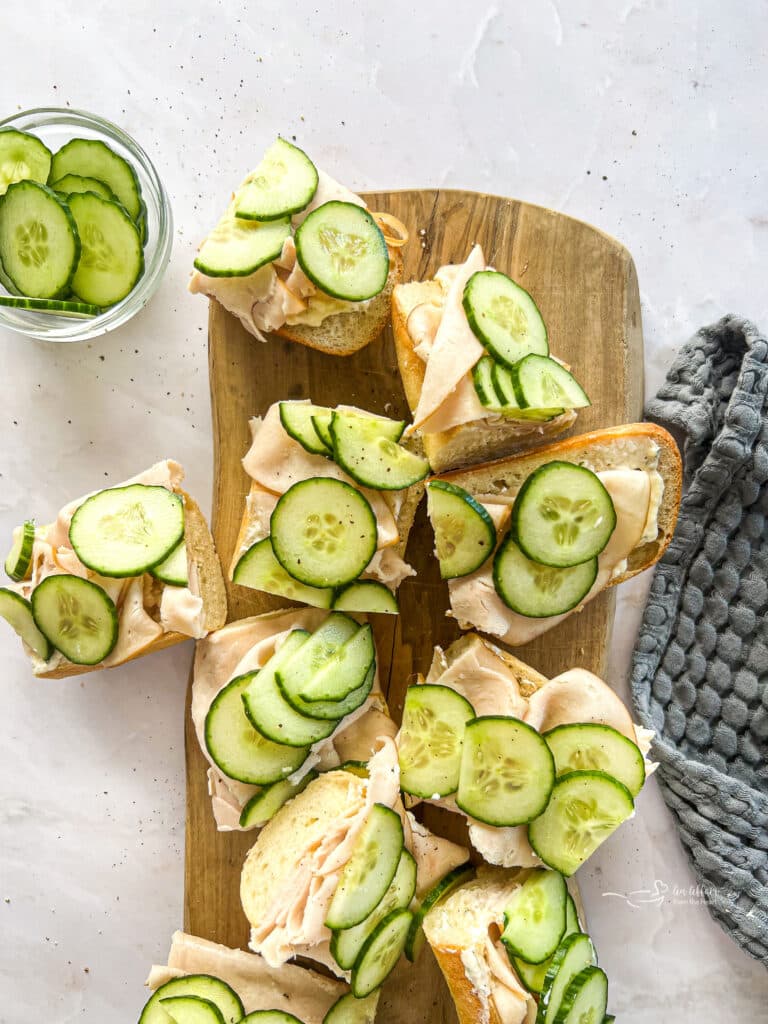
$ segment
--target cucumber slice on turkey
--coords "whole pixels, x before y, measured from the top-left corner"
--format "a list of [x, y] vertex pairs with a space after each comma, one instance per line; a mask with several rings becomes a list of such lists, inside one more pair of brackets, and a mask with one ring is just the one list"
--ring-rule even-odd
[[413, 915], [407, 908], [393, 911], [382, 920], [367, 940], [353, 969], [350, 983], [352, 992], [357, 998], [364, 998], [381, 986], [392, 971], [403, 953]]
[[588, 397], [571, 373], [555, 360], [545, 356], [530, 354], [522, 359], [511, 368], [511, 377], [516, 400], [521, 409], [543, 409], [557, 407], [573, 409], [586, 407], [591, 404]]
[[382, 434], [375, 419], [344, 411], [332, 413], [330, 428], [333, 444], [334, 459], [340, 467], [361, 485], [381, 490], [401, 490], [423, 479], [429, 472], [429, 464], [425, 459]]
[[638, 746], [611, 726], [597, 723], [575, 723], [561, 725], [543, 734], [554, 756], [557, 776], [579, 770], [597, 770], [606, 772], [623, 783], [635, 798], [644, 784], [646, 774], [644, 758]]
[[153, 576], [162, 582], [172, 586], [188, 586], [189, 581], [186, 543], [183, 539], [172, 552], [160, 563], [154, 566], [150, 571]]
[[244, 1014], [243, 1005], [239, 997], [229, 985], [217, 978], [206, 974], [191, 974], [170, 980], [156, 990], [145, 1005], [139, 1020], [139, 1024], [168, 1024], [168, 1015], [162, 1005], [162, 1000], [191, 995], [208, 1001], [217, 1007], [226, 1024], [239, 1024]]
[[44, 661], [48, 660], [53, 652], [53, 647], [47, 638], [40, 630], [34, 620], [31, 603], [26, 599], [14, 591], [7, 588], [0, 588], [0, 616], [8, 623], [27, 646]]
[[375, 580], [360, 580], [351, 583], [340, 589], [335, 596], [332, 607], [337, 610], [349, 612], [362, 612], [378, 614], [399, 614], [399, 605], [397, 599], [390, 589], [380, 582]]
[[59, 149], [53, 156], [48, 181], [57, 182], [67, 174], [72, 174], [97, 179], [108, 186], [131, 218], [137, 218], [141, 210], [141, 191], [137, 175], [130, 163], [119, 155], [105, 143], [99, 140], [77, 138], [71, 140]]
[[299, 212], [309, 205], [316, 191], [318, 183], [318, 173], [314, 164], [302, 150], [279, 137], [269, 148], [255, 170], [249, 174], [235, 195], [235, 213], [237, 217], [257, 221], [270, 221]]
[[303, 702], [341, 701], [353, 691], [362, 685], [370, 669], [375, 663], [376, 653], [372, 629], [369, 623], [356, 628], [355, 632], [342, 643], [313, 674], [305, 678], [297, 693]]
[[247, 276], [279, 257], [285, 241], [291, 234], [290, 217], [263, 223], [237, 218], [231, 206], [200, 247], [194, 262], [195, 269], [210, 277], [232, 277]]
[[323, 292], [339, 299], [350, 301], [362, 301], [372, 298], [383, 290], [389, 274], [389, 254], [383, 234], [368, 210], [355, 204], [331, 200], [311, 212], [298, 227], [295, 236], [297, 259], [306, 276]]
[[[512, 956], [511, 960], [516, 972], [528, 990], [539, 995], [544, 987], [545, 981], [552, 959], [548, 959], [539, 964], [530, 964], [519, 958]], [[581, 931], [575, 906], [572, 896], [567, 892], [566, 899], [566, 926], [563, 939], [570, 935]]]
[[11, 184], [24, 180], [47, 183], [50, 170], [52, 153], [36, 136], [8, 127], [0, 130], [0, 197], [4, 194]]
[[[365, 701], [371, 692], [375, 677], [376, 665], [371, 663], [370, 668], [359, 686], [339, 700], [304, 702], [294, 696], [288, 702], [294, 709], [315, 719], [330, 720], [337, 722], [359, 708]], [[280, 680], [278, 675], [278, 686]]]
[[332, 455], [331, 448], [318, 434], [313, 421], [313, 417], [327, 412], [330, 418], [331, 410], [305, 402], [284, 401], [279, 404], [279, 411], [281, 423], [285, 431], [308, 451], [312, 454], [324, 455], [328, 456]]
[[496, 591], [507, 606], [519, 614], [529, 617], [549, 617], [562, 614], [578, 606], [590, 591], [597, 577], [598, 567], [597, 558], [572, 567], [563, 569], [546, 566], [527, 558], [509, 533], [496, 552], [493, 565], [493, 580]]
[[505, 927], [501, 937], [509, 955], [521, 958], [530, 964], [540, 964], [552, 956], [565, 934], [566, 923], [567, 890], [564, 877], [555, 871], [536, 870], [526, 879], [507, 904], [504, 913]]
[[195, 995], [167, 996], [160, 1001], [160, 1005], [174, 1024], [224, 1024], [224, 1018], [216, 1004], [209, 1000]]
[[533, 353], [545, 356], [549, 354], [547, 330], [538, 308], [529, 293], [502, 272], [485, 270], [473, 274], [464, 289], [463, 306], [472, 331], [495, 359], [509, 367], [528, 354]]
[[251, 798], [243, 808], [239, 822], [241, 828], [245, 830], [262, 827], [291, 799], [300, 793], [316, 778], [318, 773], [311, 769], [299, 782], [293, 783], [286, 779], [272, 783]]
[[28, 520], [20, 527], [14, 529], [12, 546], [5, 562], [5, 571], [12, 580], [19, 581], [27, 577], [31, 562], [36, 533], [34, 521]]
[[345, 993], [329, 1010], [323, 1020], [322, 1024], [374, 1024], [379, 996], [377, 989], [367, 997], [359, 999], [350, 992]]
[[[285, 693], [300, 695], [320, 670], [324, 668], [339, 650], [360, 628], [357, 622], [343, 613], [332, 613], [326, 618], [305, 643], [301, 645], [279, 671], [281, 687]], [[363, 673], [357, 685], [361, 682], [366, 672]], [[322, 699], [322, 695], [318, 695], [318, 699]], [[343, 693], [337, 696], [347, 695]]]
[[31, 605], [35, 623], [51, 644], [72, 663], [84, 665], [100, 664], [111, 652], [118, 640], [118, 614], [114, 603], [103, 589], [91, 581], [70, 575], [55, 575], [44, 578], [32, 591]]
[[298, 1018], [288, 1012], [277, 1010], [256, 1010], [241, 1019], [240, 1024], [304, 1024]]
[[334, 598], [334, 590], [330, 588], [321, 588], [311, 587], [301, 583], [286, 572], [274, 556], [271, 538], [266, 537], [252, 545], [240, 558], [233, 573], [233, 582], [239, 585], [277, 595], [315, 607], [330, 608]]
[[75, 220], [69, 208], [54, 191], [44, 185], [31, 181], [20, 181], [9, 186], [0, 204], [0, 261], [17, 294], [34, 298], [55, 298], [68, 294], [81, 254], [81, 242]]
[[563, 995], [561, 1003], [554, 1020], [554, 1024], [583, 1024], [590, 1021], [604, 1021], [608, 995], [608, 982], [606, 974], [596, 966], [588, 966], [578, 973], [570, 982]]
[[455, 792], [458, 788], [465, 726], [476, 717], [471, 703], [451, 688], [434, 684], [423, 684], [409, 687], [406, 693], [399, 743], [400, 786], [406, 793], [426, 799], [435, 799]]
[[466, 576], [478, 569], [493, 552], [496, 542], [496, 530], [492, 519], [486, 509], [461, 487], [442, 480], [432, 480], [427, 486], [427, 504], [428, 514], [435, 534], [436, 554], [440, 564], [441, 578], [446, 579]]
[[568, 935], [563, 939], [553, 956], [547, 973], [539, 1002], [535, 1024], [554, 1024], [561, 1006], [566, 991], [571, 981], [585, 968], [596, 964], [596, 956], [594, 947], [588, 935], [581, 933]]

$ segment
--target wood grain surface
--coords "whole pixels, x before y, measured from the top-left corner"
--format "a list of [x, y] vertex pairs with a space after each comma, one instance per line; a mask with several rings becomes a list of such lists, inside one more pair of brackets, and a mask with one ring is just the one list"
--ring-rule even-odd
[[[574, 431], [580, 432], [641, 418], [643, 389], [643, 351], [637, 278], [630, 254], [613, 239], [590, 226], [550, 210], [509, 199], [462, 191], [414, 190], [366, 195], [370, 208], [391, 212], [408, 226], [412, 240], [404, 250], [406, 280], [429, 277], [443, 264], [464, 261], [473, 242], [482, 244], [488, 263], [509, 274], [533, 294], [547, 325], [553, 353], [568, 362], [592, 399], [592, 407], [581, 412]], [[276, 338], [263, 345], [247, 333], [237, 320], [212, 300], [209, 321], [209, 357], [214, 447], [213, 532], [224, 567], [230, 564], [249, 482], [240, 462], [250, 443], [248, 420], [282, 398], [310, 398], [318, 404], [333, 405], [342, 402], [387, 415], [408, 417], [389, 329], [368, 348], [349, 358], [337, 358]], [[206, 762], [200, 753], [187, 709], [186, 735], [187, 793], [185, 929], [228, 945], [246, 947], [248, 927], [239, 902], [239, 873], [254, 833], [216, 833], [206, 785]], [[432, 554], [433, 541], [422, 501], [408, 544], [407, 559], [419, 573], [400, 588], [400, 617], [377, 616], [375, 623], [381, 679], [394, 717], [399, 718], [404, 692], [414, 673], [427, 671], [435, 644], [447, 645], [459, 635], [454, 621], [446, 617], [447, 592]], [[603, 594], [556, 629], [515, 653], [549, 676], [575, 665], [603, 672], [613, 613], [614, 591]], [[378, 1017], [392, 1024], [427, 1021], [431, 1024], [456, 1021], [454, 1011], [436, 964], [428, 951], [414, 968], [401, 965], [385, 986]], [[227, 583], [230, 620], [254, 614], [289, 603]], [[456, 839], [465, 833], [457, 818], [429, 807], [424, 819], [430, 826]]]

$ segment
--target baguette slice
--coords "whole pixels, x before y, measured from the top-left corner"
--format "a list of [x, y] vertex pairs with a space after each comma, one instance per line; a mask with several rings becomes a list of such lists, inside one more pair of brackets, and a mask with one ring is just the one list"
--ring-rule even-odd
[[[563, 433], [575, 422], [576, 414], [574, 410], [567, 410], [561, 415], [545, 422], [507, 419], [498, 415], [460, 425], [439, 433], [426, 433], [422, 435], [426, 454], [433, 470], [438, 473], [465, 466], [501, 458]], [[427, 366], [414, 351], [413, 342], [407, 327], [408, 316], [416, 306], [431, 299], [441, 291], [436, 281], [426, 281], [399, 285], [392, 292], [392, 327], [399, 368], [408, 404], [413, 414], [418, 406]]]

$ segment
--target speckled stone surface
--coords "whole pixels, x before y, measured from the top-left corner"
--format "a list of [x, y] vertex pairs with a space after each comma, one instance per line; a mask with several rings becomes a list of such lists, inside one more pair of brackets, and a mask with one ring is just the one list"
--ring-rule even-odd
[[[700, 326], [734, 310], [768, 325], [768, 212], [764, 184], [768, 147], [763, 132], [765, 10], [762, 0], [743, 0], [737, 15], [716, 0], [684, 5], [623, 2], [452, 5], [434, 2], [254, 4], [195, 0], [68, 7], [32, 1], [4, 20], [4, 108], [72, 104], [107, 116], [132, 133], [153, 158], [172, 196], [176, 225], [172, 265], [153, 303], [124, 330], [89, 345], [54, 346], [0, 333], [0, 537], [29, 514], [44, 522], [68, 496], [123, 479], [154, 458], [172, 455], [185, 462], [190, 490], [208, 506], [212, 471], [206, 359], [206, 302], [184, 291], [195, 246], [221, 211], [222, 198], [278, 132], [297, 139], [321, 165], [354, 188], [445, 185], [513, 195], [587, 220], [624, 241], [637, 263], [643, 308], [648, 395], [656, 392], [678, 346]], [[135, 1021], [145, 996], [141, 986], [149, 964], [166, 953], [171, 931], [181, 923], [184, 798], [182, 709], [191, 643], [109, 673], [60, 682], [34, 682], [14, 640], [1, 628], [3, 735], [0, 759], [0, 1021]], [[655, 782], [638, 799], [637, 813], [580, 873], [591, 929], [611, 981], [611, 1007], [622, 1023], [759, 1020], [768, 1000], [768, 976], [710, 920]], [[648, 581], [641, 578], [621, 588], [609, 679], [625, 696], [628, 665]]]

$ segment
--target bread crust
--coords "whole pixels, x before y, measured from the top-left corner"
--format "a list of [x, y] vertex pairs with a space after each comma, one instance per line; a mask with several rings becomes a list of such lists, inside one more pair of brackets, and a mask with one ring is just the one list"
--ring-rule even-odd
[[466, 975], [459, 948], [439, 945], [432, 945], [433, 952], [447, 984], [456, 1009], [459, 1024], [504, 1024], [497, 1011], [493, 1001], [489, 996], [487, 1008], [486, 1008]]
[[[222, 627], [227, 619], [227, 602], [225, 585], [213, 538], [207, 523], [198, 505], [193, 498], [184, 491], [178, 490], [184, 501], [185, 513], [185, 540], [187, 544], [189, 560], [195, 563], [200, 587], [200, 595], [203, 599], [206, 629], [210, 631]], [[95, 671], [114, 668], [150, 653], [164, 649], [191, 638], [184, 634], [173, 631], [164, 633], [149, 643], [134, 651], [126, 657], [108, 666], [101, 664], [87, 666], [66, 662], [50, 670], [34, 673], [39, 678], [60, 679]]]

